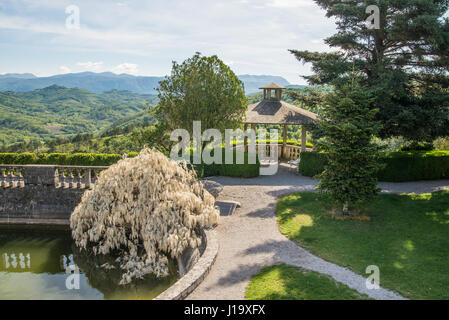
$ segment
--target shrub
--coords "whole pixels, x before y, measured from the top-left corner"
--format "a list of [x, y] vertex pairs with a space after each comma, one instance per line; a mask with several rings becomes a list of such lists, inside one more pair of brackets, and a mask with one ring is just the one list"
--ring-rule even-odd
[[299, 172], [303, 175], [312, 177], [322, 173], [326, 164], [326, 154], [315, 151], [310, 152], [302, 152], [300, 155]]
[[[102, 171], [92, 190], [85, 191], [80, 203], [71, 215], [70, 224], [76, 245], [82, 250], [87, 250], [95, 255], [118, 255], [117, 262], [118, 266], [123, 272], [120, 284], [128, 284], [134, 279], [153, 273], [159, 276], [168, 275], [168, 257], [179, 258], [187, 248], [195, 248], [202, 244], [200, 229], [218, 223], [219, 213], [214, 206], [215, 198], [206, 192], [193, 171], [175, 163], [161, 153], [153, 149], [143, 149], [137, 157], [124, 159]], [[116, 265], [102, 265], [101, 268], [112, 268]]]
[[442, 179], [449, 178], [449, 151], [437, 151], [423, 152], [416, 151], [412, 152], [397, 152], [387, 153], [381, 160], [386, 164], [383, 170], [379, 171], [379, 179], [383, 181], [400, 182], [406, 181], [423, 180]]
[[433, 143], [423, 143], [413, 142], [407, 145], [404, 145], [399, 148], [399, 151], [406, 151], [404, 152], [411, 151], [430, 151], [434, 149]]
[[[449, 151], [432, 151], [428, 152], [422, 151], [415, 151], [413, 152], [393, 152], [383, 154], [380, 160], [385, 166], [379, 171], [378, 175], [379, 181], [398, 182], [422, 180], [443, 179], [449, 178]], [[306, 152], [301, 154], [301, 160], [299, 166], [299, 172], [305, 176], [314, 176], [322, 172], [326, 163], [326, 154], [315, 152]]]
[[[303, 144], [299, 141], [293, 140], [288, 140], [286, 141], [287, 145], [300, 146]], [[267, 144], [273, 141], [271, 140], [270, 139], [262, 140], [256, 139], [256, 143], [260, 143], [264, 142]], [[237, 141], [233, 141], [232, 145], [234, 146], [238, 144], [242, 144], [245, 142], [242, 140], [235, 140]], [[306, 147], [309, 148], [313, 148], [313, 144], [309, 142], [306, 142]], [[283, 140], [281, 139], [274, 141], [272, 143], [283, 144]], [[225, 145], [225, 143], [223, 143], [223, 148]]]
[[[77, 153], [76, 154], [62, 153], [41, 154], [37, 155], [33, 153], [0, 153], [0, 164], [16, 165], [33, 164], [66, 165], [83, 166], [109, 166], [119, 161], [124, 156], [117, 154], [111, 154]], [[222, 164], [204, 165], [204, 176], [225, 176], [251, 178], [259, 176], [260, 163], [257, 158], [256, 164], [248, 164], [248, 154], [244, 152], [244, 164], [225, 164], [225, 154], [223, 148], [222, 153], [223, 157]], [[127, 154], [128, 158], [136, 157], [138, 152], [132, 152]], [[198, 173], [199, 166], [195, 164], [194, 168]], [[236, 153], [242, 153], [234, 150], [234, 159], [236, 159]]]
[[[249, 156], [247, 152], [233, 150], [233, 160], [237, 159], [237, 156], [243, 153], [244, 160], [244, 164], [225, 164], [225, 149], [223, 148], [221, 149], [222, 155], [222, 164], [209, 164], [211, 165], [204, 164], [204, 170], [203, 177], [214, 176], [222, 176], [239, 177], [248, 178], [255, 177], [259, 176], [260, 163], [256, 155], [256, 164], [249, 164], [248, 157]], [[198, 174], [200, 174], [201, 165], [193, 165]], [[190, 160], [193, 164], [193, 155]]]
[[[119, 154], [105, 154], [83, 153], [70, 154], [66, 153], [37, 154], [31, 153], [0, 153], [0, 164], [37, 164], [60, 165], [97, 166], [108, 166], [113, 164], [120, 160], [123, 156]], [[129, 157], [134, 157], [139, 153], [133, 152], [126, 155]]]

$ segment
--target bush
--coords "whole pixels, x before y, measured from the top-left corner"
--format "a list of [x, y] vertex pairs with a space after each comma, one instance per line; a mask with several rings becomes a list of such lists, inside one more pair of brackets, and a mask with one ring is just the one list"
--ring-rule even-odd
[[[37, 164], [87, 166], [109, 166], [119, 161], [124, 156], [117, 154], [110, 154], [78, 153], [74, 154], [64, 153], [39, 154], [29, 153], [0, 153], [0, 164], [14, 165]], [[221, 176], [242, 177], [247, 178], [259, 176], [259, 172], [260, 164], [257, 157], [256, 164], [248, 164], [248, 154], [244, 152], [244, 164], [225, 164], [225, 154], [223, 148], [222, 153], [223, 157], [222, 164], [204, 165], [204, 176]], [[137, 156], [138, 152], [132, 152], [127, 155], [130, 158]], [[234, 159], [236, 159], [236, 154], [242, 151], [234, 151]], [[199, 167], [200, 166], [196, 165], [194, 167], [198, 173]]]
[[311, 152], [302, 152], [300, 155], [299, 171], [302, 175], [306, 176], [310, 176], [312, 177], [322, 173], [324, 169], [326, 162], [326, 153], [320, 153], [316, 151]]
[[[244, 157], [244, 164], [225, 164], [225, 149], [223, 148], [221, 149], [222, 155], [222, 164], [216, 164], [204, 165], [204, 177], [213, 176], [222, 176], [239, 177], [248, 178], [255, 177], [259, 176], [260, 163], [256, 155], [256, 164], [248, 164], [248, 153], [234, 150], [233, 154], [234, 160], [237, 159], [237, 155], [243, 153]], [[195, 170], [197, 171], [198, 175], [201, 175], [200, 170], [201, 165], [194, 165]], [[193, 162], [193, 157], [191, 157], [191, 161]]]
[[93, 189], [86, 191], [70, 218], [73, 239], [81, 251], [85, 250], [91, 255], [110, 255], [116, 257], [116, 263], [98, 266], [105, 269], [116, 268], [122, 272], [121, 284], [125, 285], [136, 279], [141, 279], [146, 275], [167, 276], [169, 271], [169, 258], [180, 258], [187, 248], [196, 248], [202, 244], [201, 228], [218, 224], [219, 212], [214, 206], [215, 198], [206, 192], [193, 171], [175, 163], [158, 151], [144, 148], [137, 157], [124, 159], [104, 170], [99, 176]]
[[[67, 153], [36, 154], [32, 153], [0, 153], [0, 164], [39, 164], [58, 165], [91, 166], [108, 166], [114, 164], [124, 156], [117, 154], [104, 154], [82, 153], [71, 154]], [[134, 152], [132, 153], [128, 153], [128, 157], [135, 157], [138, 153]]]
[[[292, 140], [288, 140], [286, 141], [287, 145], [291, 145], [300, 147], [302, 145], [300, 141]], [[269, 144], [272, 140], [267, 139], [265, 140], [261, 139], [263, 140], [256, 139], [256, 143], [260, 143], [264, 142], [267, 144]], [[232, 145], [234, 146], [238, 144], [242, 144], [245, 142], [242, 140], [235, 140], [237, 141], [233, 141]], [[281, 144], [282, 146], [284, 140], [280, 139], [276, 141], [273, 141], [273, 143]], [[313, 148], [313, 144], [309, 142], [306, 142], [306, 147], [309, 148]], [[225, 145], [225, 143], [223, 143], [223, 148]]]
[[[411, 152], [392, 152], [383, 154], [380, 161], [386, 165], [382, 168], [378, 174], [379, 181], [398, 182], [422, 180], [443, 179], [449, 178], [449, 151], [432, 151], [428, 152], [422, 151], [415, 151]], [[301, 154], [301, 160], [299, 166], [299, 172], [305, 176], [314, 176], [322, 172], [326, 163], [326, 154], [315, 152], [306, 152]]]
[[434, 148], [433, 143], [423, 143], [413, 142], [407, 145], [399, 147], [399, 151], [432, 151]]
[[415, 151], [413, 152], [393, 152], [385, 155], [382, 160], [386, 165], [384, 169], [379, 172], [379, 180], [384, 181], [399, 182], [408, 181], [423, 180], [442, 179], [449, 178], [449, 151], [437, 151], [423, 152]]

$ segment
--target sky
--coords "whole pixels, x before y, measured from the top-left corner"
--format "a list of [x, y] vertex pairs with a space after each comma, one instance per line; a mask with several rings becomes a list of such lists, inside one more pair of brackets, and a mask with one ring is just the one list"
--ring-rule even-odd
[[[299, 63], [287, 49], [298, 49], [314, 51], [330, 51], [322, 40], [336, 32], [334, 21], [325, 17], [325, 11], [321, 9], [311, 0], [158, 0], [136, 1], [86, 0], [0, 0], [0, 73], [32, 73], [38, 76], [48, 76], [57, 74], [83, 71], [124, 73], [146, 76], [164, 76], [170, 73], [172, 61], [181, 62], [197, 52], [207, 55], [215, 54], [233, 69], [236, 74], [278, 75], [295, 84], [307, 83], [299, 76], [311, 74], [310, 66]], [[79, 28], [76, 18], [79, 9]]]

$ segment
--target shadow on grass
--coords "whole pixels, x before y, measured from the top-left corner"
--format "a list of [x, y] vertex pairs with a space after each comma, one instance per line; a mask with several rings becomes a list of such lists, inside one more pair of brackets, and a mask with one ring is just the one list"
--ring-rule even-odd
[[328, 202], [323, 201], [319, 194], [303, 192], [286, 196], [279, 201], [276, 208], [280, 230], [289, 238], [296, 241], [314, 254], [339, 265], [348, 267], [363, 276], [368, 265], [377, 265], [380, 269], [382, 286], [397, 291], [408, 298], [427, 299], [449, 299], [449, 254], [447, 254], [449, 246], [449, 190], [428, 194], [420, 194], [380, 195], [361, 212], [371, 217], [371, 222], [349, 221], [341, 221], [333, 219], [330, 214], [330, 206]]
[[360, 299], [367, 299], [368, 297], [359, 293], [343, 284], [337, 282], [329, 276], [310, 271], [297, 267], [283, 264], [265, 267], [257, 274], [252, 278], [246, 290], [246, 298], [252, 300], [337, 300]]

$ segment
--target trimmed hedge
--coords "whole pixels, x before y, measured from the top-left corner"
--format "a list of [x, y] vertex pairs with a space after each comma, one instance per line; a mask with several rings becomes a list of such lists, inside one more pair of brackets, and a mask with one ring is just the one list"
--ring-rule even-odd
[[[379, 171], [378, 178], [380, 181], [393, 182], [399, 182], [423, 180], [444, 179], [449, 178], [449, 151], [432, 151], [428, 152], [422, 151], [415, 151], [411, 152], [395, 152], [385, 153], [380, 159], [385, 165], [383, 169]], [[326, 154], [315, 152], [301, 153], [301, 160], [299, 166], [299, 172], [306, 176], [314, 176], [322, 172], [326, 163]]]
[[395, 152], [387, 153], [382, 159], [386, 164], [385, 168], [378, 173], [379, 180], [384, 181], [391, 181], [396, 182], [422, 180], [444, 179], [449, 178], [449, 151], [436, 151], [424, 152], [414, 151], [412, 152]]
[[[105, 154], [83, 153], [77, 153], [73, 154], [65, 153], [38, 154], [30, 153], [0, 153], [0, 164], [38, 164], [61, 165], [88, 166], [108, 166], [113, 164], [120, 160], [123, 156], [119, 154]], [[139, 154], [136, 152], [132, 152], [127, 155], [129, 157], [134, 157]]]
[[[303, 144], [299, 141], [293, 140], [287, 140], [286, 143], [287, 145], [291, 145], [300, 147]], [[269, 144], [272, 140], [267, 139], [265, 140], [261, 140], [257, 139], [255, 143], [259, 143], [263, 142], [267, 144]], [[244, 142], [243, 140], [239, 140], [237, 141], [233, 141], [232, 145], [234, 146], [238, 144], [243, 144]], [[309, 148], [313, 148], [313, 144], [309, 142], [306, 142], [306, 147]], [[283, 144], [283, 140], [281, 139], [280, 139], [275, 143], [283, 145], [281, 144]], [[224, 147], [225, 146], [225, 142], [221, 145]]]
[[[225, 150], [226, 149], [222, 148], [222, 164], [216, 164], [204, 165], [204, 177], [213, 176], [222, 176], [239, 177], [248, 178], [255, 177], [259, 176], [260, 172], [260, 163], [257, 155], [256, 158], [256, 164], [248, 164], [248, 153], [240, 151], [233, 150], [233, 158], [235, 162], [238, 154], [243, 154], [244, 160], [244, 164], [225, 164]], [[194, 165], [195, 170], [196, 170], [200, 176], [200, 165]], [[193, 155], [190, 160], [193, 164]]]
[[[40, 154], [28, 153], [0, 153], [0, 164], [14, 165], [37, 164], [87, 166], [108, 166], [113, 164], [120, 160], [123, 156], [119, 154], [108, 154], [78, 153], [74, 154], [62, 153]], [[223, 148], [223, 164], [204, 165], [204, 176], [220, 176], [243, 177], [247, 178], [259, 176], [259, 172], [260, 164], [257, 157], [256, 164], [248, 164], [248, 153], [244, 153], [244, 164], [225, 164], [225, 154]], [[133, 157], [139, 154], [136, 152], [128, 153], [128, 157]], [[234, 159], [236, 159], [236, 153], [241, 153], [243, 152], [234, 150]], [[194, 167], [198, 173], [199, 166], [195, 165]]]

